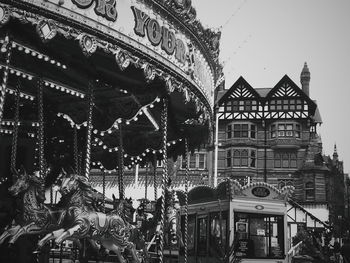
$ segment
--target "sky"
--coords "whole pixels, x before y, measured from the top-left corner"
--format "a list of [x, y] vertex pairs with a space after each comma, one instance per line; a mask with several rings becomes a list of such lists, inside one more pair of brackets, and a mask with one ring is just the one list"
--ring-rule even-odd
[[224, 66], [225, 86], [227, 90], [241, 75], [253, 88], [272, 88], [286, 74], [300, 87], [300, 74], [305, 61], [307, 63], [311, 74], [310, 87], [310, 98], [316, 101], [321, 114], [323, 124], [318, 128], [318, 132], [322, 139], [323, 145], [323, 154], [332, 155], [336, 143], [339, 159], [344, 162], [344, 173], [350, 173], [350, 87], [349, 83], [350, 67], [350, 0], [203, 0], [191, 0], [197, 12], [197, 18], [206, 27], [218, 29], [222, 32], [220, 47], [220, 60]]

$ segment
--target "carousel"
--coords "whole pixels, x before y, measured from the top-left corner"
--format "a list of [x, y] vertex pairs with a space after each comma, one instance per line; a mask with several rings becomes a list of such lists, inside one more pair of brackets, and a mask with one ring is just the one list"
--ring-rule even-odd
[[[70, 244], [69, 262], [88, 262], [92, 259], [90, 251], [95, 250], [102, 257], [93, 259], [109, 262], [150, 262], [187, 261], [187, 229], [179, 234], [180, 212], [179, 205], [187, 206], [187, 191], [178, 194], [172, 189], [168, 166], [169, 161], [211, 142], [214, 98], [214, 89], [223, 71], [218, 61], [220, 32], [204, 28], [196, 18], [196, 11], [188, 0], [0, 0], [0, 68], [2, 76], [0, 90], [0, 170], [1, 220], [0, 252], [2, 262], [48, 262], [57, 249], [62, 259], [63, 244]], [[153, 210], [149, 212], [147, 200], [135, 209], [125, 194], [124, 178], [125, 170], [140, 165], [154, 164], [162, 161], [162, 176], [153, 184], [161, 190], [161, 196], [156, 195]], [[105, 175], [114, 176], [116, 181], [113, 201], [105, 196]], [[100, 171], [103, 187], [102, 193], [95, 190], [90, 183], [91, 172]], [[178, 257], [167, 258], [164, 252], [173, 250]], [[54, 191], [60, 193], [60, 202], [55, 202]], [[186, 215], [182, 224], [187, 225]], [[150, 218], [144, 215], [152, 212]], [[44, 197], [49, 190], [49, 198]]]

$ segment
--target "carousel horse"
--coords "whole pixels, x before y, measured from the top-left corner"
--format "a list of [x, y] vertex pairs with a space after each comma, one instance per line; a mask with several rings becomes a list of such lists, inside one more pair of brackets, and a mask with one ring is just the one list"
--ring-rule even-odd
[[37, 172], [30, 176], [24, 170], [22, 174], [15, 173], [15, 183], [9, 188], [9, 192], [14, 196], [17, 196], [23, 193], [23, 224], [14, 224], [2, 233], [0, 237], [0, 244], [4, 242], [9, 237], [11, 237], [9, 244], [14, 244], [20, 236], [28, 234], [41, 234], [55, 229], [60, 222], [60, 211], [54, 211], [48, 206], [44, 204], [45, 196], [43, 184], [44, 186], [43, 178], [39, 177]]
[[130, 253], [133, 262], [139, 263], [140, 261], [137, 256], [135, 245], [129, 240], [131, 232], [129, 225], [121, 217], [114, 213], [107, 214], [95, 211], [91, 207], [87, 201], [89, 198], [91, 187], [86, 177], [73, 174], [63, 178], [60, 188], [60, 192], [67, 197], [68, 202], [64, 217], [68, 226], [52, 232], [39, 241], [39, 245], [43, 244], [49, 240], [55, 239], [56, 243], [60, 243], [65, 240], [71, 238], [75, 238], [79, 239], [83, 238], [87, 238], [98, 241], [105, 248], [116, 253], [119, 262], [125, 262], [122, 252], [126, 250]]
[[121, 217], [128, 226], [130, 232], [129, 241], [133, 243], [140, 256], [142, 256], [145, 260], [149, 256], [147, 252], [146, 246], [145, 237], [139, 226], [136, 221], [137, 215], [137, 208], [134, 208], [133, 202], [131, 198], [122, 199], [122, 200], [116, 198], [113, 193], [113, 210], [109, 214], [115, 214]]
[[169, 247], [174, 247], [178, 245], [183, 246], [181, 230], [180, 225], [180, 207], [176, 192], [177, 191], [171, 190], [166, 190], [165, 195], [165, 207], [164, 224], [163, 233], [161, 230], [161, 211], [162, 197], [158, 198], [156, 202], [154, 215], [150, 216], [144, 212], [145, 203], [141, 203], [141, 206], [138, 208], [139, 216], [143, 218], [141, 229], [144, 235], [151, 238], [146, 238], [149, 242], [148, 248], [149, 250], [153, 242], [153, 241], [160, 242], [160, 236], [164, 234], [164, 244]]

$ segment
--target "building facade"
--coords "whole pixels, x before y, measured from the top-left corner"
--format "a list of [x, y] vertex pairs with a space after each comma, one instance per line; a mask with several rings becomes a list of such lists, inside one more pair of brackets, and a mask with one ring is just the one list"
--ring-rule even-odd
[[219, 182], [228, 177], [239, 180], [243, 183], [251, 181], [256, 182], [263, 181], [281, 188], [287, 185], [291, 185], [295, 187], [293, 202], [311, 215], [317, 215], [319, 219], [334, 228], [337, 236], [341, 236], [345, 224], [344, 218], [348, 218], [344, 211], [346, 185], [344, 179], [343, 164], [338, 158], [336, 147], [332, 158], [324, 156], [322, 152], [322, 141], [316, 130], [322, 122], [321, 116], [316, 102], [309, 97], [310, 72], [306, 63], [305, 63], [300, 76], [301, 89], [286, 75], [272, 88], [254, 88], [241, 76], [229, 90], [218, 89], [216, 108], [218, 134], [216, 144], [218, 154], [217, 165], [217, 179], [212, 180]]

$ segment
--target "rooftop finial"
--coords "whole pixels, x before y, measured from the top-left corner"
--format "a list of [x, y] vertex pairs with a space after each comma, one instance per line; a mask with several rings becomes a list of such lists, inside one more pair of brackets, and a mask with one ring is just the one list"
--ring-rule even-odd
[[300, 80], [302, 88], [302, 90], [308, 97], [309, 95], [309, 90], [310, 76], [310, 72], [306, 62], [305, 62], [300, 76]]
[[338, 160], [338, 156], [336, 143], [335, 142], [334, 147], [333, 158], [334, 160]]

